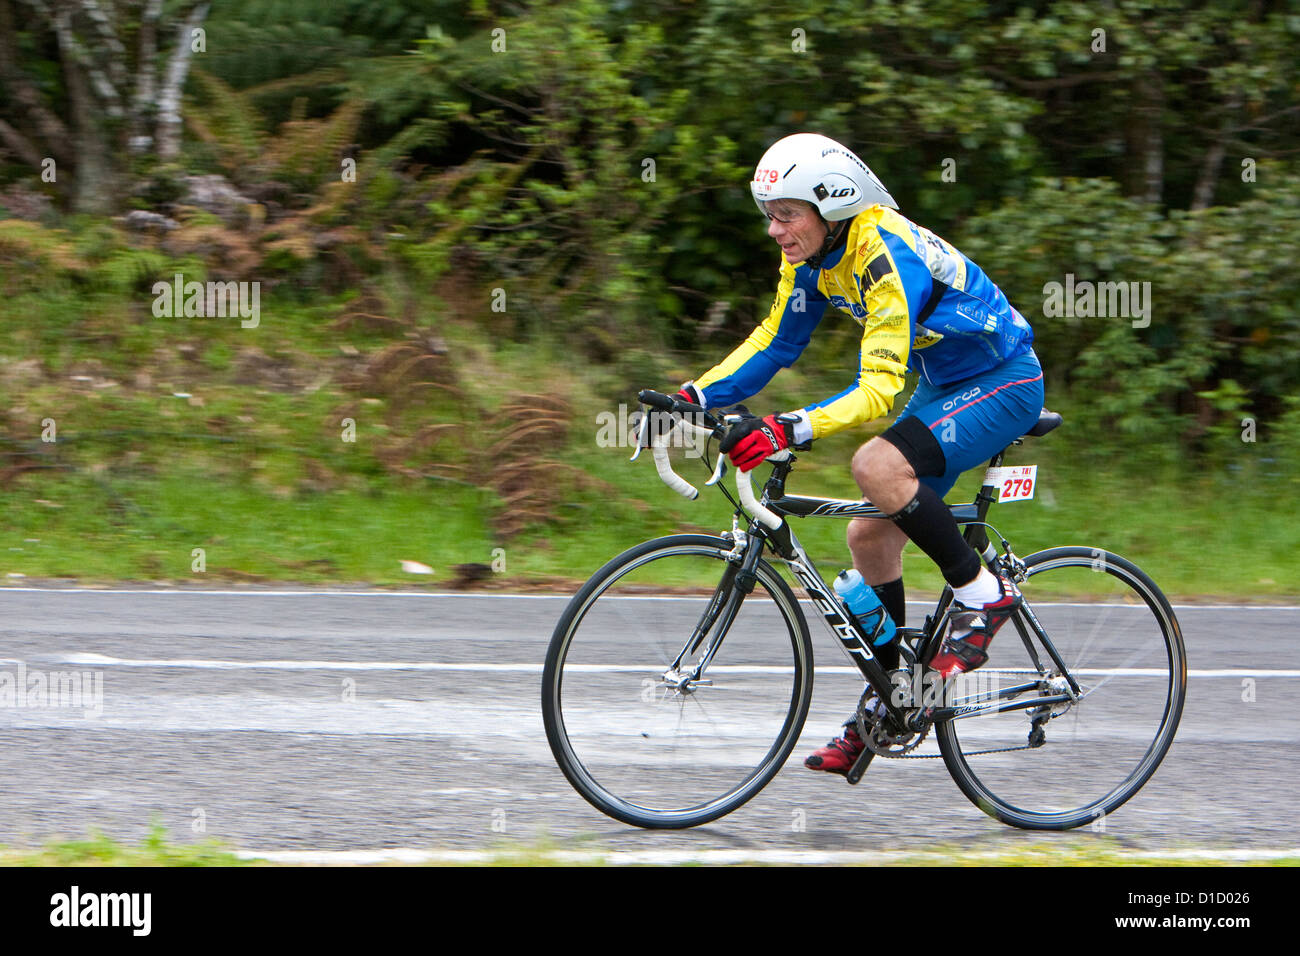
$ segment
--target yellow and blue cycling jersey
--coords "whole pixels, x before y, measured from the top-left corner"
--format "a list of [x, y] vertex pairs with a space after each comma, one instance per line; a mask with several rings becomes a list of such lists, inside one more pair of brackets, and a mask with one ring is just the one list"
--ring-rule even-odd
[[777, 296], [768, 316], [730, 356], [695, 381], [709, 408], [741, 402], [760, 391], [780, 368], [791, 366], [807, 346], [828, 304], [849, 313], [863, 328], [855, 383], [838, 394], [797, 411], [795, 441], [819, 438], [885, 415], [904, 386], [907, 369], [917, 371], [925, 382], [938, 387], [972, 377], [1029, 351], [1034, 336], [1028, 323], [984, 272], [951, 245], [888, 207], [876, 205], [857, 215], [848, 226], [844, 242], [814, 270], [805, 262], [796, 267], [783, 259]]

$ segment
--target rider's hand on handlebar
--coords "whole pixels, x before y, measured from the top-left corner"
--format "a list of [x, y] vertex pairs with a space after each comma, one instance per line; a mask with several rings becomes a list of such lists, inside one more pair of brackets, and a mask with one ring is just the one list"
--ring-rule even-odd
[[693, 382], [689, 382], [684, 384], [674, 397], [686, 402], [705, 408], [704, 401], [702, 392], [695, 386]]
[[773, 414], [761, 419], [746, 412], [744, 417], [730, 426], [719, 447], [720, 452], [728, 454], [735, 467], [744, 472], [754, 469], [768, 457], [794, 444], [793, 422], [782, 421], [783, 416]]
[[[666, 411], [649, 410], [650, 422], [646, 437], [646, 444], [641, 447], [649, 447], [649, 443], [655, 438], [670, 431], [676, 425], [672, 414]], [[693, 383], [687, 382], [672, 397], [684, 402], [703, 407], [703, 396]]]

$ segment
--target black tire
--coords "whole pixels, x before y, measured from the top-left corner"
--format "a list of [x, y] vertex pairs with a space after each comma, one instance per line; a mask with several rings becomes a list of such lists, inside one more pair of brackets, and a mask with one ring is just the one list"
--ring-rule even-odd
[[[722, 537], [684, 533], [648, 541], [617, 556], [596, 572], [568, 604], [554, 631], [544, 666], [542, 704], [547, 738], [558, 765], [579, 794], [599, 810], [625, 823], [648, 828], [686, 828], [708, 822], [735, 810], [759, 792], [781, 768], [798, 739], [812, 698], [813, 656], [806, 620], [791, 590], [772, 566], [763, 560], [756, 566], [757, 584], [740, 606], [703, 678], [714, 683], [681, 694], [664, 679], [666, 668], [687, 643], [709, 599], [682, 598], [645, 600], [644, 592], [681, 584], [716, 584], [731, 566], [723, 558], [733, 545]], [[693, 733], [685, 727], [698, 719], [706, 725]]]
[[[1155, 772], [1171, 746], [1184, 704], [1187, 676], [1185, 648], [1178, 622], [1169, 602], [1146, 574], [1125, 559], [1099, 549], [1061, 546], [1025, 558], [1028, 578], [1021, 588], [1030, 609], [1085, 693], [1077, 702], [1052, 709], [1060, 711], [1041, 724], [1045, 742], [1035, 748], [1001, 751], [1030, 743], [1032, 716], [1028, 711], [939, 721], [935, 726], [940, 751], [957, 786], [978, 807], [1005, 824], [1025, 829], [1064, 830], [1102, 820], [1134, 795]], [[1023, 635], [1034, 637], [1023, 611], [1005, 624], [989, 649], [989, 663], [958, 680], [982, 681], [984, 686], [964, 702], [978, 702], [1000, 687], [1004, 691], [1039, 679]], [[1045, 599], [1053, 594], [1090, 595], [1089, 603], [1053, 603]], [[1039, 656], [1050, 674], [1060, 672], [1035, 638]], [[1042, 697], [1042, 687], [1026, 692]]]

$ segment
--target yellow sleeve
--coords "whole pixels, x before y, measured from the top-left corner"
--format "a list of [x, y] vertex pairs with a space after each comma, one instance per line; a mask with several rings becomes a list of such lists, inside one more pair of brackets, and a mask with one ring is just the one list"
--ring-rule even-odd
[[854, 269], [854, 279], [862, 290], [862, 302], [867, 314], [864, 319], [857, 378], [850, 387], [837, 395], [804, 409], [814, 439], [834, 434], [845, 429], [886, 415], [892, 407], [894, 399], [904, 388], [911, 341], [911, 324], [909, 306], [897, 269], [883, 243], [871, 243], [861, 248]]

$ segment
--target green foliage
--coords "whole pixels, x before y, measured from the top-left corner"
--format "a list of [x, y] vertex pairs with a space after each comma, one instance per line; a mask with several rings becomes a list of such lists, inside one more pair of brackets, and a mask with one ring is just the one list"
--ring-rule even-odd
[[[1096, 446], [1144, 450], [1154, 458], [1222, 452], [1246, 415], [1258, 420], [1260, 449], [1295, 426], [1286, 398], [1300, 386], [1299, 280], [1289, 252], [1300, 237], [1295, 90], [1300, 87], [1300, 20], [1283, 5], [1224, 0], [1189, 6], [1164, 0], [1024, 0], [1016, 3], [831, 0], [814, 8], [719, 0], [666, 4], [644, 0], [502, 3], [233, 0], [212, 9], [209, 51], [192, 72], [186, 111], [190, 167], [218, 168], [270, 202], [259, 267], [308, 297], [319, 283], [337, 289], [383, 269], [408, 285], [435, 286], [455, 313], [488, 321], [499, 341], [552, 339], [571, 363], [593, 364], [602, 394], [696, 374], [727, 351], [768, 311], [778, 258], [745, 188], [755, 160], [775, 138], [815, 128], [855, 146], [899, 199], [903, 212], [947, 238], [982, 266], [1034, 324], [1051, 402], [1077, 410], [1072, 426]], [[125, 290], [159, 264], [147, 256], [112, 251], [113, 240], [97, 228], [53, 245], [32, 233], [0, 232], [0, 254], [19, 264], [37, 261], [99, 289]], [[1086, 282], [1151, 283], [1149, 326], [1121, 317], [1045, 316], [1045, 286], [1072, 276]], [[853, 354], [852, 327], [829, 315], [799, 369], [780, 379], [792, 399], [811, 400], [827, 378], [840, 388]], [[182, 168], [141, 169], [135, 197], [159, 205], [176, 199]], [[17, 45], [57, 98], [58, 70], [25, 32]], [[357, 156], [357, 182], [338, 188], [340, 156]], [[490, 312], [496, 289], [504, 293], [505, 313]], [[316, 243], [322, 227], [351, 229]]]
[[[1275, 125], [1240, 123], [1235, 108], [1259, 117], [1284, 105], [1294, 75], [1294, 23], [1228, 2], [1193, 14], [1174, 6], [1120, 2], [1098, 37], [1096, 9], [1082, 3], [1032, 4], [1005, 11], [972, 0], [944, 5], [834, 3], [814, 15], [789, 15], [716, 0], [669, 9], [640, 3], [543, 5], [511, 18], [481, 13], [479, 29], [457, 34], [434, 28], [420, 46], [420, 70], [392, 88], [392, 104], [439, 103], [437, 133], [422, 140], [449, 164], [427, 205], [429, 236], [408, 254], [431, 278], [458, 263], [486, 287], [505, 289], [516, 317], [512, 335], [545, 328], [596, 362], [635, 369], [640, 344], [697, 348], [702, 332], [715, 333], [700, 363], [714, 361], [767, 310], [776, 260], [744, 187], [753, 161], [771, 141], [797, 128], [817, 128], [857, 146], [912, 216], [944, 234], [984, 267], [1034, 323], [1052, 394], [1077, 405], [1088, 439], [1109, 446], [1206, 449], [1242, 409], [1275, 418], [1277, 397], [1297, 385], [1294, 272], [1269, 247], [1300, 232], [1284, 166], [1262, 164], [1259, 184], [1238, 183], [1235, 161], [1212, 167], [1205, 143], [1267, 151], [1288, 139]], [[1150, 325], [1119, 318], [1043, 316], [1044, 286], [1071, 276], [1093, 283], [1150, 283]], [[1200, 178], [1214, 175], [1239, 204], [1187, 214], [1140, 198], [1156, 187], [1186, 204]], [[1223, 378], [1249, 383], [1238, 408], [1216, 407], [1205, 395]], [[1153, 185], [1143, 170], [1163, 136], [1163, 179]], [[1115, 105], [1096, 109], [1088, 92], [1106, 89]], [[1138, 123], [1158, 94], [1157, 125]], [[1258, 55], [1249, 70], [1235, 60], [1242, 49]]]
[[237, 170], [249, 164], [261, 152], [266, 138], [263, 119], [245, 94], [232, 88], [215, 75], [200, 68], [191, 71], [201, 99], [192, 103], [188, 113], [190, 126], [203, 141], [212, 143], [220, 149], [224, 163], [230, 170]]
[[[1050, 396], [1069, 394], [1083, 413], [1073, 425], [1101, 445], [1165, 445], [1175, 450], [1205, 449], [1204, 442], [1240, 431], [1242, 415], [1258, 416], [1262, 431], [1285, 428], [1280, 399], [1300, 389], [1300, 319], [1288, 304], [1300, 297], [1300, 279], [1286, 255], [1278, 256], [1280, 237], [1300, 236], [1300, 187], [1269, 170], [1263, 175], [1281, 185], [1261, 186], [1252, 198], [1236, 206], [1163, 216], [1148, 204], [1122, 198], [1109, 180], [1041, 181], [1025, 196], [965, 223], [960, 247], [996, 280], [1035, 328], [1035, 348], [1045, 364]], [[1150, 283], [1149, 318], [1042, 315], [1050, 282], [1064, 284], [1068, 274], [1077, 282]]]

